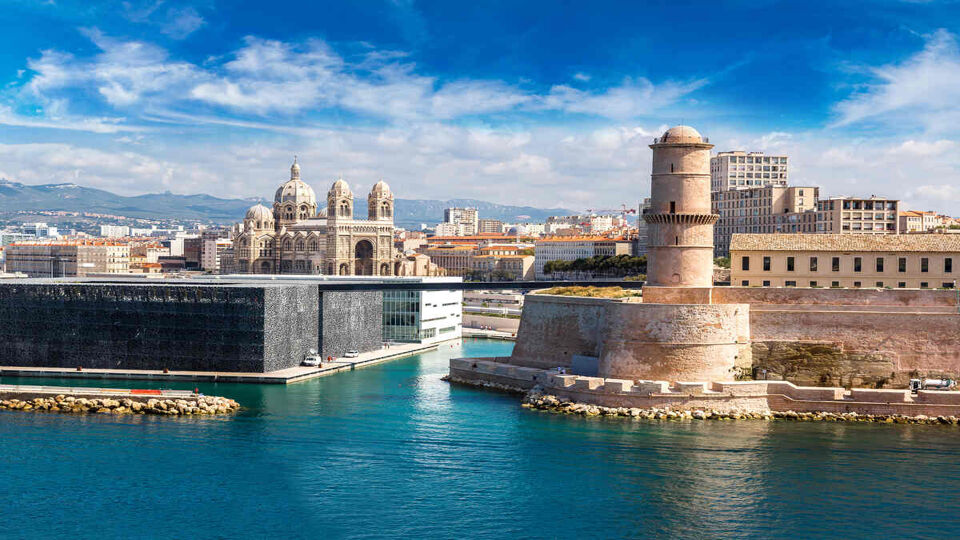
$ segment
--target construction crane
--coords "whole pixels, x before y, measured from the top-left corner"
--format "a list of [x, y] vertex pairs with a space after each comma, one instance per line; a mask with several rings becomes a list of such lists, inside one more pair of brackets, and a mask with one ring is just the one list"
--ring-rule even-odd
[[585, 209], [589, 213], [608, 213], [631, 214], [637, 214], [637, 207], [629, 207], [625, 204], [621, 204], [621, 208], [609, 209]]

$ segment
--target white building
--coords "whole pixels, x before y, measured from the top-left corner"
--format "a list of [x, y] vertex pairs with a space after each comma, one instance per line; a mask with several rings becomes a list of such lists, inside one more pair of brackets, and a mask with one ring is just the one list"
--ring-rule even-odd
[[25, 235], [36, 238], [54, 238], [59, 237], [59, 233], [57, 227], [48, 225], [47, 223], [25, 223], [20, 226], [20, 232]]
[[784, 155], [768, 156], [761, 152], [728, 151], [719, 153], [711, 159], [710, 165], [711, 175], [711, 191], [722, 191], [754, 187], [771, 186], [786, 186], [788, 182], [788, 157]]
[[622, 239], [591, 236], [580, 236], [576, 237], [553, 237], [537, 240], [535, 244], [535, 279], [544, 279], [550, 277], [544, 273], [544, 267], [548, 261], [571, 261], [593, 257], [606, 257], [620, 255], [633, 255], [633, 249], [632, 242]]
[[447, 237], [458, 236], [466, 236], [463, 224], [457, 223], [450, 223], [444, 222], [437, 225], [434, 232], [435, 236]]
[[[462, 290], [431, 290], [421, 291], [391, 290], [384, 287], [383, 320], [383, 338], [385, 342], [407, 342], [428, 344], [462, 338], [463, 294]], [[271, 275], [270, 280], [299, 281], [319, 284], [322, 291], [323, 283], [457, 283], [462, 283], [462, 278], [454, 277], [341, 276], [282, 274]], [[265, 276], [252, 274], [230, 274], [229, 281], [262, 280]], [[222, 275], [205, 279], [224, 279]]]
[[122, 237], [126, 237], [130, 236], [130, 226], [112, 225], [100, 225], [100, 237], [111, 238]]
[[455, 207], [453, 208], [448, 208], [444, 210], [444, 223], [450, 224], [461, 225], [462, 234], [459, 236], [473, 236], [477, 234], [479, 230], [479, 221], [478, 210], [475, 208], [463, 208]]

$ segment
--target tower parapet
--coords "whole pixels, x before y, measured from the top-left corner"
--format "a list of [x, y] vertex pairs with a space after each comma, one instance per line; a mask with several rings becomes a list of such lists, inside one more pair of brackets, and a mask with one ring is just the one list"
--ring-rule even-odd
[[675, 126], [656, 139], [650, 147], [653, 151], [651, 182], [651, 205], [642, 217], [648, 225], [647, 286], [656, 287], [711, 288], [712, 284], [713, 246], [713, 228], [719, 216], [711, 212], [710, 189], [710, 151], [714, 146], [690, 126]]

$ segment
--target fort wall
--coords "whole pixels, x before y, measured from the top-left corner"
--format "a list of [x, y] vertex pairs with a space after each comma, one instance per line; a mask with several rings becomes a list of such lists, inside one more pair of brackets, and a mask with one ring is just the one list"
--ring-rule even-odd
[[748, 365], [751, 352], [749, 341], [750, 334], [748, 308], [744, 305], [697, 305], [649, 304], [626, 300], [543, 295], [529, 295], [526, 300], [512, 360], [514, 364], [538, 368], [571, 367], [573, 355], [597, 358], [597, 371], [601, 376], [652, 379], [669, 377], [699, 379], [726, 379], [735, 376], [735, 366], [744, 362]]
[[732, 413], [767, 413], [774, 412], [823, 413], [891, 416], [895, 415], [939, 417], [960, 416], [960, 392], [920, 391], [915, 395], [906, 390], [888, 390], [803, 387], [784, 381], [715, 382], [681, 382], [630, 380], [560, 374], [554, 371], [518, 367], [504, 362], [506, 358], [464, 359], [450, 360], [450, 376], [453, 381], [518, 390], [528, 390], [534, 388], [563, 400], [612, 408], [659, 409], [681, 411], [699, 410]]

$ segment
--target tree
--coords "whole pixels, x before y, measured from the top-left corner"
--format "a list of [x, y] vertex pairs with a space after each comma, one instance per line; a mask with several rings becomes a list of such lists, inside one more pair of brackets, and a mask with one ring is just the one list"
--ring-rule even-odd
[[730, 256], [725, 257], [718, 257], [714, 259], [714, 265], [723, 268], [729, 269], [731, 266]]

